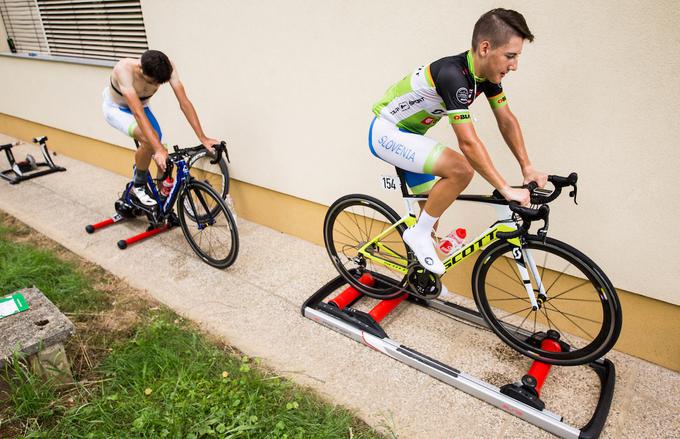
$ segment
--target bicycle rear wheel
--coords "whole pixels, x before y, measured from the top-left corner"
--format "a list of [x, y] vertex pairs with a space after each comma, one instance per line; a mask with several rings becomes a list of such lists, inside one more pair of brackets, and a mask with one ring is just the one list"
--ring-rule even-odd
[[223, 200], [210, 185], [199, 181], [191, 181], [184, 188], [178, 199], [178, 214], [181, 227], [185, 237], [194, 251], [203, 261], [216, 268], [226, 268], [233, 264], [238, 254], [239, 242], [237, 228], [233, 217]]
[[[330, 206], [324, 221], [324, 242], [332, 263], [347, 282], [362, 293], [372, 297], [383, 299], [392, 298], [404, 293], [405, 273], [394, 268], [399, 267], [405, 270], [412, 255], [404, 243], [401, 236], [406, 227], [402, 224], [380, 240], [380, 245], [373, 245], [367, 249], [371, 255], [384, 261], [393, 268], [389, 268], [358, 253], [359, 249], [371, 240], [399, 221], [399, 217], [394, 210], [382, 202], [370, 196], [359, 194], [352, 194], [340, 198]], [[368, 286], [358, 281], [359, 277], [367, 271], [379, 281], [373, 286]]]
[[197, 180], [209, 184], [218, 194], [223, 200], [229, 192], [229, 171], [225, 160], [222, 156], [220, 161], [214, 164], [210, 162], [216, 157], [206, 149], [203, 149], [194, 154], [189, 158], [188, 163], [191, 175]]
[[[488, 247], [480, 256], [473, 270], [472, 283], [474, 297], [480, 311], [492, 329], [505, 343], [526, 356], [546, 363], [565, 366], [585, 364], [602, 357], [615, 345], [621, 330], [622, 312], [615, 290], [606, 276], [597, 265], [581, 252], [562, 242], [549, 238], [544, 241], [530, 234], [526, 239], [525, 251], [532, 257], [537, 267], [538, 278], [528, 270], [535, 296], [539, 299], [539, 309], [533, 310], [513, 255], [513, 250], [518, 248], [505, 241], [499, 241]], [[560, 339], [571, 347], [567, 352], [555, 352], [542, 348], [531, 335], [545, 333], [549, 330], [556, 330], [560, 335]], [[547, 296], [542, 300], [539, 295], [539, 283], [543, 284]]]

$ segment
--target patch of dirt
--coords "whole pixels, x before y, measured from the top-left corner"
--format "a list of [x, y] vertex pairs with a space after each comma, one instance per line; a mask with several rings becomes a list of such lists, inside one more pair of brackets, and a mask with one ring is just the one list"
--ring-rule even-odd
[[100, 325], [102, 329], [118, 332], [122, 331], [127, 332], [137, 324], [139, 320], [137, 313], [133, 311], [121, 311], [115, 314], [113, 313], [104, 313], [99, 319], [98, 325]]
[[496, 358], [501, 362], [510, 364], [525, 361], [526, 358], [508, 346], [502, 343], [496, 343], [491, 349], [491, 351]]
[[480, 379], [481, 379], [497, 387], [500, 387], [506, 384], [513, 383], [516, 379], [508, 375], [506, 375], [501, 373], [489, 372], [481, 375]]

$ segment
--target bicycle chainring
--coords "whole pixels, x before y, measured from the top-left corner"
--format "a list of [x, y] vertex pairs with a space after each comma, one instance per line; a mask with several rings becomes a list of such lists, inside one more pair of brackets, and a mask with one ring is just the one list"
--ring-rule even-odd
[[409, 288], [408, 292], [414, 296], [426, 300], [432, 300], [438, 297], [442, 289], [441, 280], [439, 276], [427, 270], [418, 263], [415, 262], [408, 265], [407, 282]]

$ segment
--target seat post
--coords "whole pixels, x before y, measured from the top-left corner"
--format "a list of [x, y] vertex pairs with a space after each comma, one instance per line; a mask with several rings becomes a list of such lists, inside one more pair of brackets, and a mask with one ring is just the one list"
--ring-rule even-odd
[[396, 172], [401, 184], [400, 186], [403, 198], [408, 198], [412, 196], [410, 195], [408, 191], [408, 187], [406, 183], [406, 179], [405, 177], [404, 170], [395, 166], [395, 168]]

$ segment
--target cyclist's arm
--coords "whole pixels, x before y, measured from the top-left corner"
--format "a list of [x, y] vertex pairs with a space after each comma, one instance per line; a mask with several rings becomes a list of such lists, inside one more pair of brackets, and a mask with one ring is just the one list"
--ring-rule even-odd
[[173, 63], [173, 71], [169, 83], [177, 99], [181, 109], [190, 125], [194, 131], [201, 144], [212, 150], [212, 145], [218, 144], [218, 141], [205, 135], [202, 128], [197, 114], [193, 105], [187, 95], [184, 87], [177, 74], [177, 70]]
[[511, 201], [516, 201], [523, 205], [528, 205], [529, 199], [529, 192], [525, 189], [511, 188], [495, 167], [487, 150], [477, 135], [473, 123], [454, 124], [452, 126], [458, 140], [460, 150], [474, 169], [486, 180], [499, 191], [504, 198]]
[[164, 149], [144, 111], [144, 108], [133, 86], [133, 79], [132, 72], [122, 68], [115, 73], [118, 81], [120, 91], [136, 121], [143, 135], [148, 140], [155, 153]]
[[497, 170], [493, 164], [490, 156], [487, 150], [477, 135], [476, 131], [472, 123], [465, 123], [461, 124], [451, 124], [458, 141], [459, 148], [474, 169], [486, 180], [493, 186], [501, 192], [510, 187]]
[[[511, 188], [494, 166], [486, 148], [478, 137], [472, 123], [468, 105], [473, 100], [466, 77], [461, 73], [460, 69], [450, 66], [441, 68], [433, 79], [437, 92], [445, 104], [450, 122], [459, 144], [459, 148], [474, 169], [507, 199], [517, 201], [522, 204], [528, 204], [529, 198], [528, 191]], [[465, 93], [461, 94], [461, 90], [469, 90], [469, 95]]]
[[547, 175], [534, 169], [528, 156], [520, 126], [518, 121], [510, 109], [508, 105], [493, 108], [493, 110], [499, 129], [506, 143], [519, 163], [525, 184], [531, 181], [536, 181], [541, 188], [547, 183]]

